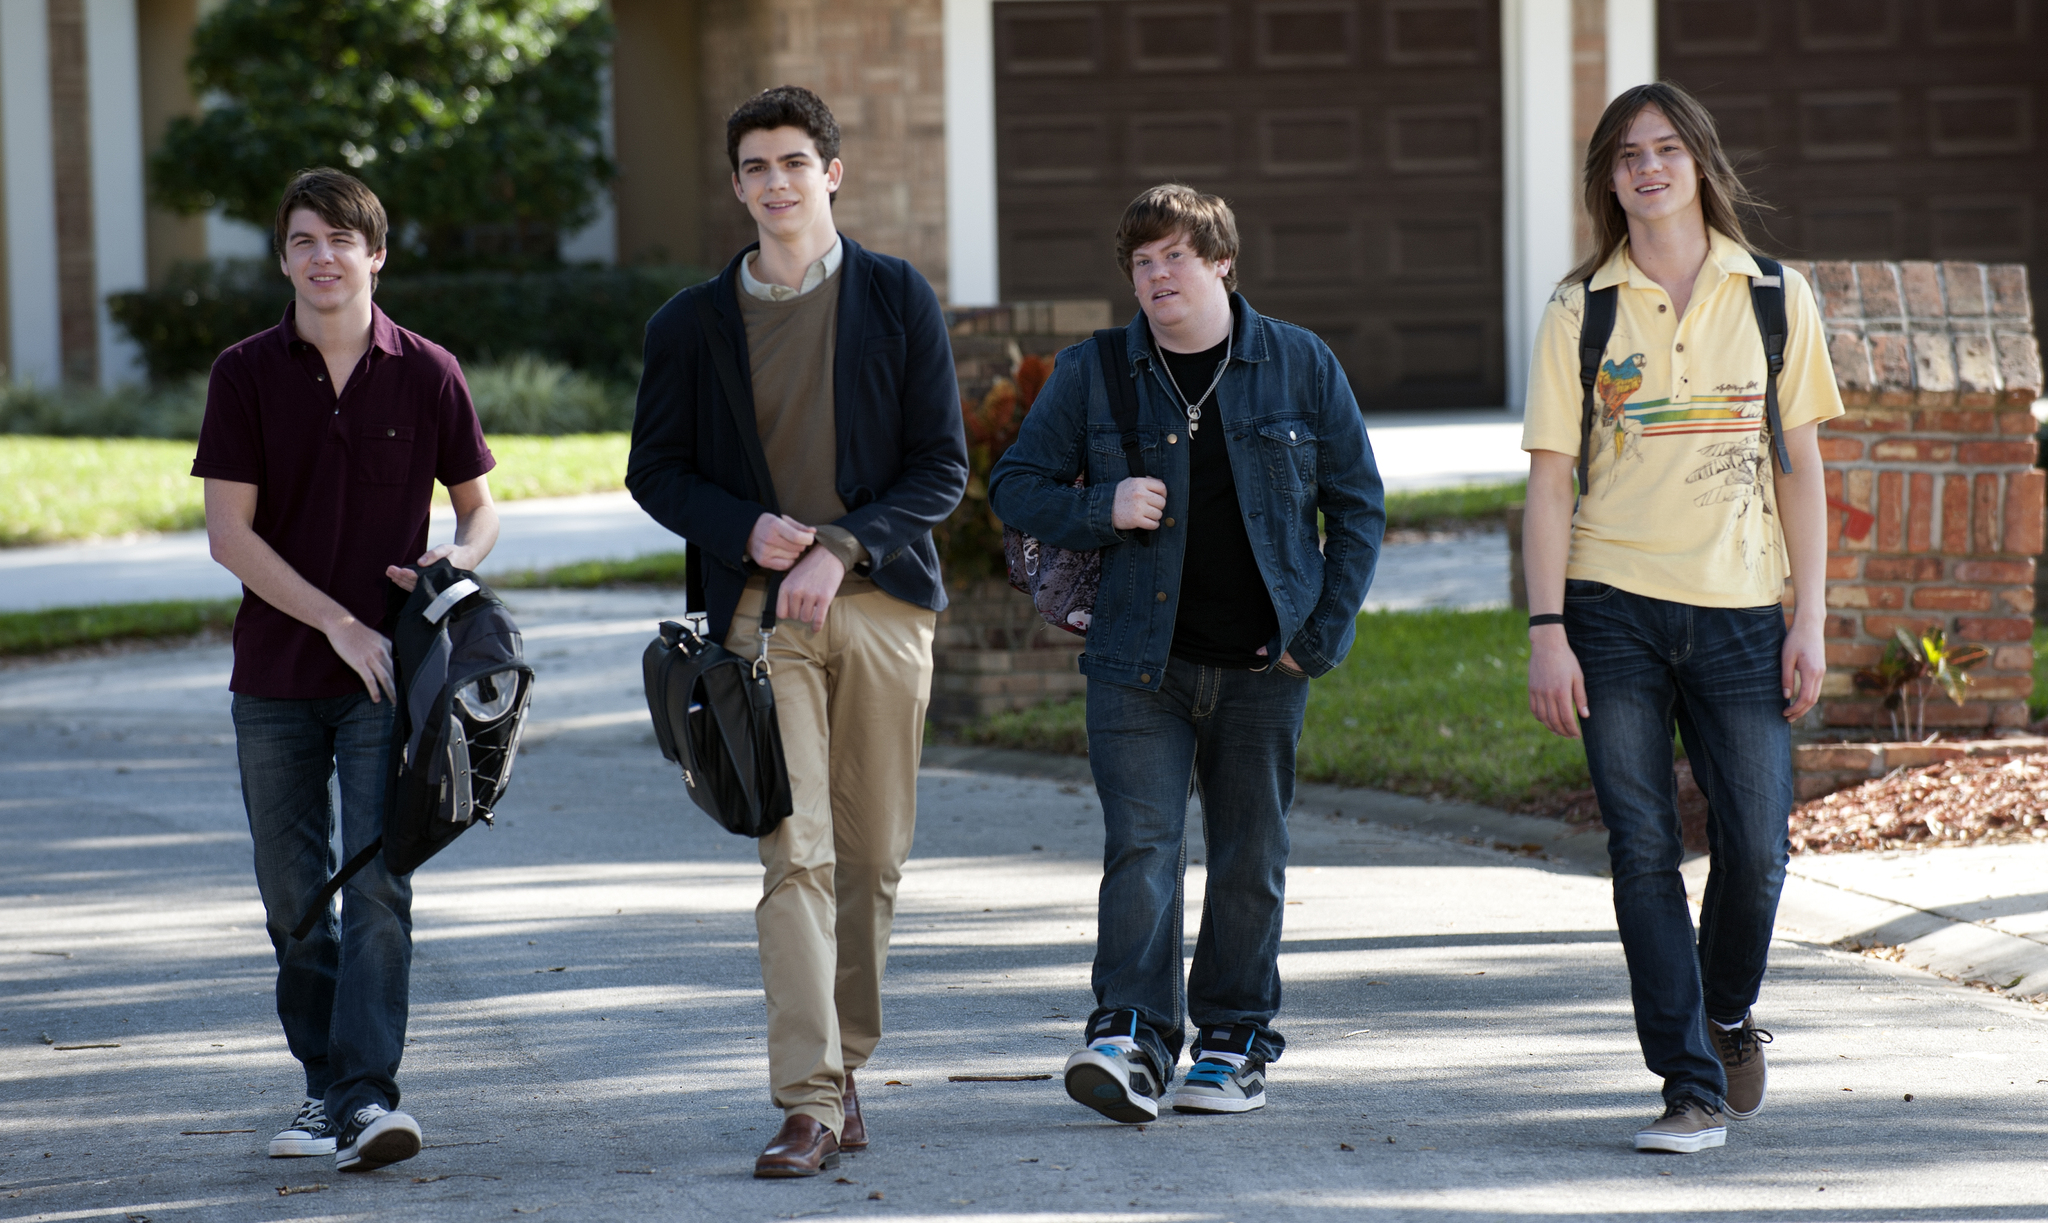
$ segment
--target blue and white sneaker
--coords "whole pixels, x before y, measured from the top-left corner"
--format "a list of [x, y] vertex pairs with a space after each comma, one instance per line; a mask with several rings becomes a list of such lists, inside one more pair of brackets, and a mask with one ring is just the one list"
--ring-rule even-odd
[[1127, 1010], [1102, 1017], [1091, 1030], [1089, 1046], [1071, 1057], [1066, 1064], [1064, 1077], [1067, 1093], [1074, 1100], [1117, 1122], [1136, 1124], [1156, 1120], [1164, 1085], [1152, 1064], [1135, 1039], [1137, 1014]]
[[367, 1171], [411, 1158], [419, 1153], [423, 1144], [420, 1126], [407, 1113], [389, 1111], [381, 1104], [369, 1104], [357, 1109], [340, 1132], [335, 1153], [337, 1170]]
[[1250, 1055], [1257, 1030], [1248, 1024], [1202, 1030], [1193, 1049], [1195, 1060], [1174, 1095], [1171, 1107], [1182, 1113], [1234, 1114], [1257, 1110], [1266, 1104], [1264, 1062]]
[[307, 1096], [290, 1125], [271, 1139], [268, 1146], [268, 1154], [271, 1159], [331, 1155], [337, 1150], [335, 1128], [325, 1115], [323, 1101]]

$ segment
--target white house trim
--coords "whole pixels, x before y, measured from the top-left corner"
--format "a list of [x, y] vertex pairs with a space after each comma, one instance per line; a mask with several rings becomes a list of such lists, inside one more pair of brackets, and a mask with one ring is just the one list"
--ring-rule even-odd
[[1519, 411], [1523, 405], [1535, 331], [1555, 282], [1573, 264], [1575, 156], [1572, 117], [1573, 92], [1570, 0], [1502, 0], [1504, 306], [1507, 407]]
[[107, 388], [143, 380], [147, 376], [138, 345], [109, 316], [106, 299], [108, 294], [146, 288], [147, 274], [144, 168], [136, 8], [134, 0], [85, 0], [86, 63], [89, 98], [96, 307], [100, 384]]
[[[579, 230], [563, 235], [560, 244], [560, 256], [565, 262], [615, 264], [618, 258], [617, 219], [617, 202], [611, 187], [607, 185], [599, 189], [598, 210], [592, 220]], [[616, 159], [615, 106], [611, 52], [608, 47], [599, 84], [602, 102], [601, 125], [601, 148], [607, 158]]]
[[1606, 0], [1606, 54], [1606, 97], [1610, 101], [1626, 89], [1658, 79], [1656, 0]]
[[946, 140], [947, 242], [949, 297], [953, 304], [972, 306], [1000, 303], [993, 30], [993, 0], [943, 0], [944, 107]]
[[0, 155], [5, 157], [7, 276], [9, 335], [5, 337], [10, 377], [17, 382], [54, 386], [62, 381], [58, 259], [46, 0], [0, 0]]

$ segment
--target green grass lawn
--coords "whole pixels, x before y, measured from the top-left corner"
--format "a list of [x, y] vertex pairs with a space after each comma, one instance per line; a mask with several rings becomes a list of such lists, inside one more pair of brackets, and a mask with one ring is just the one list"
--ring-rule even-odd
[[173, 601], [34, 611], [0, 613], [0, 656], [35, 654], [71, 646], [118, 640], [187, 636], [208, 630], [224, 630], [232, 624], [240, 599], [192, 601]]
[[1389, 529], [1443, 527], [1502, 517], [1508, 505], [1526, 499], [1526, 479], [1513, 482], [1387, 493], [1385, 501]]
[[[136, 438], [104, 439], [0, 435], [0, 546], [17, 546], [146, 532], [194, 529], [204, 523], [202, 482], [189, 476], [195, 442]], [[628, 448], [626, 433], [555, 436], [496, 436], [489, 441], [499, 465], [489, 478], [494, 496], [505, 501], [621, 489]], [[445, 503], [447, 494], [437, 486], [436, 502]]]
[[501, 589], [608, 589], [683, 586], [685, 581], [685, 552], [654, 553], [629, 560], [604, 560], [579, 562], [539, 571], [519, 571], [489, 578], [489, 585]]
[[[1305, 780], [1463, 798], [1493, 804], [1515, 804], [1536, 796], [1589, 784], [1580, 744], [1555, 737], [1527, 712], [1527, 612], [1504, 610], [1366, 613], [1359, 617], [1358, 641], [1343, 666], [1314, 683], [1299, 754], [1299, 775]], [[1007, 747], [1078, 754], [1085, 751], [1085, 714], [1082, 702], [1075, 701], [989, 718], [960, 733], [968, 741]]]

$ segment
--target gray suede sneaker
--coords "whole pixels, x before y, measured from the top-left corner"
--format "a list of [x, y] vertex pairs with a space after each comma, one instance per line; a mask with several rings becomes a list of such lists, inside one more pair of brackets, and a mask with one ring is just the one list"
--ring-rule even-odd
[[1635, 1135], [1635, 1150], [1675, 1153], [1694, 1153], [1704, 1149], [1724, 1146], [1726, 1130], [1721, 1113], [1689, 1096], [1670, 1103], [1662, 1117]]
[[1749, 1119], [1761, 1111], [1767, 1091], [1767, 1064], [1763, 1044], [1773, 1042], [1772, 1034], [1755, 1026], [1753, 1016], [1746, 1014], [1740, 1027], [1727, 1031], [1710, 1022], [1711, 1038], [1724, 1069], [1727, 1082], [1724, 1104], [1727, 1115], [1737, 1119]]

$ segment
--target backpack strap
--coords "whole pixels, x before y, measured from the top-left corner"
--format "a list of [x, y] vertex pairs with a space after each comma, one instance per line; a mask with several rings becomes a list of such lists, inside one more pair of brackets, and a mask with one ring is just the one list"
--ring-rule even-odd
[[1594, 291], [1590, 276], [1584, 283], [1585, 293], [1580, 344], [1580, 376], [1582, 384], [1582, 422], [1577, 476], [1579, 494], [1582, 498], [1589, 489], [1591, 443], [1595, 414], [1595, 389], [1600, 366], [1615, 323], [1618, 298], [1618, 285]]
[[381, 835], [354, 856], [332, 877], [326, 882], [306, 909], [292, 935], [293, 940], [303, 940], [311, 931], [320, 918], [327, 913], [334, 895], [351, 879], [371, 862], [383, 848], [383, 839]]
[[[745, 409], [751, 398], [744, 394], [734, 352], [712, 303], [713, 281], [689, 289], [707, 345], [760, 498], [770, 513], [780, 514], [779, 504], [760, 439], [757, 420], [750, 418]], [[686, 611], [706, 611], [701, 572], [702, 551], [693, 544], [686, 544]], [[776, 626], [776, 602], [785, 573], [772, 571], [767, 574], [767, 594], [759, 626], [764, 634], [772, 633]]]
[[1783, 368], [1788, 329], [1782, 264], [1776, 260], [1754, 257], [1762, 275], [1751, 278], [1751, 293], [1753, 309], [1766, 354], [1768, 368], [1765, 399], [1767, 423], [1779, 468], [1784, 474], [1791, 474], [1792, 468], [1782, 426], [1778, 395], [1778, 380]]
[[[1126, 333], [1122, 327], [1094, 331], [1111, 413], [1121, 435], [1121, 442], [1131, 477], [1144, 479], [1147, 475], [1138, 434], [1138, 405], [1130, 371]], [[1155, 532], [1146, 529], [1137, 536], [1142, 545], [1150, 546]]]

